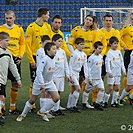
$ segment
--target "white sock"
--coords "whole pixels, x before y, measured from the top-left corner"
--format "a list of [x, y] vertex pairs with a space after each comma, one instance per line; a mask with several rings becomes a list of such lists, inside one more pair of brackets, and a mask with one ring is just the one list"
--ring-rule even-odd
[[131, 93], [130, 98], [133, 99], [133, 94], [132, 95]]
[[89, 93], [88, 93], [84, 91], [82, 97], [82, 103], [87, 103], [88, 101], [88, 99]]
[[119, 92], [115, 91], [113, 91], [113, 94], [111, 104], [114, 104], [114, 102], [117, 103], [118, 96]]
[[47, 98], [40, 98], [40, 108], [41, 108], [45, 105], [46, 99]]
[[27, 101], [23, 110], [22, 115], [22, 116], [26, 117], [27, 113], [31, 110], [32, 106], [29, 102], [30, 101]]
[[79, 96], [79, 92], [75, 90], [72, 95], [72, 100], [71, 107], [72, 107], [76, 106]]
[[129, 94], [130, 93], [125, 91], [127, 90], [123, 89], [122, 93], [120, 97], [120, 100], [125, 99], [123, 98]]
[[60, 100], [57, 100], [59, 101], [55, 103], [54, 107], [54, 111], [55, 111], [59, 110], [60, 104]]
[[72, 98], [72, 94], [70, 93], [68, 97], [67, 108], [70, 108], [71, 106]]
[[98, 94], [96, 101], [97, 104], [98, 102], [98, 104], [103, 100], [104, 92], [103, 91], [99, 91]]
[[44, 106], [40, 109], [41, 110], [39, 111], [44, 113], [50, 110], [56, 103], [51, 99], [51, 100], [48, 101], [50, 102], [46, 102], [45, 106]]
[[104, 99], [103, 103], [107, 102], [107, 104], [110, 97], [110, 94], [105, 93], [104, 95]]

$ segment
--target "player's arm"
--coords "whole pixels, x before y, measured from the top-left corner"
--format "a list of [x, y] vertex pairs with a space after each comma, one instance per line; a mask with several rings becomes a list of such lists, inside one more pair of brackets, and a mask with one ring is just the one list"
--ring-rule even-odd
[[84, 70], [85, 80], [84, 79], [83, 84], [87, 84], [88, 78], [88, 71], [87, 60], [87, 56], [85, 56], [85, 61], [83, 65]]
[[103, 49], [101, 53], [102, 57], [103, 56], [106, 54], [107, 48], [107, 43], [105, 34], [103, 34], [102, 45], [103, 43]]
[[88, 65], [87, 63], [88, 67], [88, 75], [89, 83], [91, 81], [92, 83], [92, 81], [91, 68], [92, 68], [93, 62], [92, 58], [90, 56], [88, 59]]

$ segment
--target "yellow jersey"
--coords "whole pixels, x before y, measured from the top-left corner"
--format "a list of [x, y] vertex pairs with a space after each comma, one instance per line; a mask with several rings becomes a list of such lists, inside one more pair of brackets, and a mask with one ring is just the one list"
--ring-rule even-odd
[[61, 47], [66, 53], [67, 56], [70, 57], [71, 53], [69, 50], [67, 45], [64, 39], [64, 33], [63, 35], [62, 31], [58, 30], [58, 32], [54, 32], [52, 29], [52, 38], [53, 36], [53, 35], [58, 34], [59, 34], [63, 37], [63, 41]]
[[95, 34], [96, 32], [95, 37], [95, 41], [94, 39], [95, 42], [99, 41], [102, 42], [103, 46], [103, 49], [101, 55], [104, 56], [106, 52], [107, 45], [106, 41], [106, 37], [104, 33], [100, 30], [98, 29], [99, 30], [95, 30]]
[[11, 28], [9, 28], [4, 24], [0, 26], [0, 32], [3, 32], [1, 31], [7, 32], [10, 36], [9, 44], [7, 48], [11, 53], [12, 55], [16, 57], [18, 56], [23, 57], [25, 50], [25, 42], [24, 31], [22, 27], [20, 25], [14, 24], [13, 28], [9, 29]]
[[95, 34], [93, 30], [90, 30], [86, 31], [81, 27], [83, 26], [76, 26], [76, 27], [72, 29], [70, 36], [68, 40], [68, 43], [73, 46], [74, 49], [76, 49], [76, 47], [74, 43], [76, 38], [80, 38], [78, 37], [83, 38], [84, 38], [85, 42], [83, 52], [88, 56], [90, 56], [92, 54], [93, 50], [93, 46]]
[[33, 59], [33, 55], [36, 55], [36, 51], [41, 47], [42, 47], [41, 40], [41, 36], [45, 35], [49, 35], [47, 36], [51, 37], [51, 29], [50, 25], [46, 22], [43, 23], [43, 25], [40, 25], [35, 22], [32, 23], [27, 27], [26, 32], [26, 51], [29, 62], [31, 63], [35, 62], [34, 57]]
[[126, 46], [124, 42], [123, 42], [121, 38], [120, 33], [117, 29], [113, 28], [109, 31], [108, 31], [104, 28], [99, 29], [105, 34], [106, 38], [107, 47], [105, 55], [107, 53], [110, 48], [109, 41], [109, 39], [113, 36], [117, 37], [119, 41], [118, 46], [117, 50], [118, 49], [119, 50], [122, 48], [120, 47], [126, 48]]
[[120, 31], [121, 36], [123, 41], [126, 45], [129, 50], [133, 50], [133, 27], [130, 23], [130, 25], [128, 25], [122, 28]]

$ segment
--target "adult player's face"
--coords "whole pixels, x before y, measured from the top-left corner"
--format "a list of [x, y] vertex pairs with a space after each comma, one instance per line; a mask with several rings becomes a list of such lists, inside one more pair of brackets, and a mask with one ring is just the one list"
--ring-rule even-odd
[[93, 25], [93, 18], [92, 18], [88, 16], [89, 17], [86, 17], [84, 21], [84, 25], [88, 27], [92, 25]]
[[15, 19], [15, 15], [12, 13], [10, 14], [5, 14], [5, 17], [6, 23], [8, 26], [12, 26], [14, 23]]
[[131, 24], [133, 27], [133, 13], [130, 17]]
[[56, 51], [57, 49], [55, 45], [53, 46], [52, 46], [48, 52], [49, 55], [54, 56], [56, 55]]
[[43, 20], [44, 22], [48, 22], [49, 17], [50, 18], [49, 14], [49, 10], [46, 15], [45, 13], [43, 16]]
[[62, 20], [57, 18], [55, 18], [52, 23], [52, 28], [55, 30], [59, 30], [62, 25]]
[[113, 22], [112, 17], [106, 17], [104, 21], [104, 26], [108, 28], [111, 28], [113, 24]]

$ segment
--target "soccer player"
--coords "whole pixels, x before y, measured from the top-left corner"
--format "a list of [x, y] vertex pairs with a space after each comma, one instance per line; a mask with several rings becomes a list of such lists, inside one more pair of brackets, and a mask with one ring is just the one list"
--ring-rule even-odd
[[[120, 33], [122, 37], [123, 42], [125, 43], [128, 49], [126, 51], [125, 49], [124, 58], [124, 64], [127, 72], [128, 65], [130, 61], [130, 55], [133, 49], [133, 13], [131, 13], [130, 16], [130, 24], [127, 25], [123, 27], [120, 31]], [[127, 77], [124, 77], [123, 82], [124, 88], [126, 88], [127, 82]], [[131, 89], [130, 92], [131, 95], [133, 93], [133, 89]]]
[[[5, 19], [6, 23], [0, 26], [0, 32], [2, 31], [6, 32], [10, 35], [10, 39], [9, 44], [7, 48], [11, 53], [13, 57], [13, 59], [17, 67], [18, 71], [21, 77], [21, 58], [23, 57], [25, 49], [25, 40], [23, 28], [19, 25], [17, 25], [14, 23], [15, 19], [16, 19], [15, 14], [13, 11], [9, 10], [5, 12]], [[18, 85], [16, 80], [10, 71], [9, 69], [8, 75], [8, 79], [12, 80], [11, 81], [10, 98], [10, 108], [9, 113], [12, 114], [19, 114], [22, 112], [16, 108], [16, 103], [18, 95]], [[5, 112], [3, 109], [3, 113]]]
[[48, 111], [57, 103], [60, 98], [59, 93], [58, 95], [58, 90], [57, 90], [55, 85], [53, 81], [53, 74], [55, 70], [55, 62], [54, 57], [56, 54], [56, 45], [52, 42], [49, 42], [44, 45], [45, 54], [43, 58], [39, 64], [39, 66], [37, 68], [37, 75], [34, 81], [32, 93], [32, 95], [28, 101], [26, 103], [23, 111], [21, 115], [18, 116], [16, 120], [18, 121], [22, 121], [32, 107], [32, 106], [36, 101], [38, 97], [39, 94], [43, 91], [49, 92], [50, 96], [51, 94], [52, 99], [51, 101], [46, 103], [37, 113], [39, 115], [43, 117], [43, 120], [48, 121], [50, 121], [49, 120], [46, 115], [47, 111]]
[[59, 15], [55, 15], [52, 19], [51, 30], [52, 28], [52, 38], [54, 34], [59, 34], [63, 37], [63, 41], [61, 47], [59, 48], [61, 48], [65, 51], [67, 56], [70, 57], [71, 53], [69, 50], [67, 45], [64, 39], [64, 35], [60, 29], [61, 25], [62, 27], [63, 20], [61, 16]]
[[[123, 101], [124, 97], [128, 95], [130, 90], [132, 89], [133, 85], [133, 50], [130, 55], [130, 62], [128, 66], [127, 73], [127, 85], [125, 89], [123, 89], [122, 93], [119, 99], [121, 101]], [[133, 94], [130, 94], [130, 104], [133, 105]]]
[[[41, 36], [45, 35], [49, 35], [47, 36], [51, 37], [51, 28], [49, 24], [48, 25], [49, 14], [49, 10], [46, 8], [39, 8], [37, 12], [37, 18], [35, 22], [33, 22], [27, 27], [26, 32], [26, 51], [27, 55], [30, 65], [30, 73], [31, 83], [29, 93], [30, 91], [30, 97], [32, 94], [32, 87], [36, 74], [36, 52], [41, 46], [42, 48], [41, 43]], [[35, 112], [34, 111], [36, 107], [34, 104], [31, 111]]]
[[[64, 71], [66, 74], [66, 76], [69, 82], [70, 78], [69, 69], [66, 55], [65, 51], [59, 47], [61, 46], [63, 41], [63, 37], [59, 34], [55, 34], [52, 38], [52, 42], [54, 42], [56, 44], [57, 50], [56, 54], [54, 58], [55, 58], [55, 71], [53, 75], [53, 79], [59, 94], [60, 96], [60, 93], [64, 91], [64, 81], [65, 83], [64, 78], [65, 78]], [[63, 114], [65, 113], [61, 112], [60, 105], [60, 100], [59, 100], [54, 107], [54, 111], [52, 111], [52, 114], [56, 116], [59, 115], [65, 115]]]
[[[22, 86], [19, 73], [18, 72], [17, 68], [12, 57], [12, 55], [7, 49], [7, 48], [9, 44], [10, 37], [8, 33], [4, 32], [0, 32], [0, 119], [4, 117], [1, 116], [3, 115], [2, 112], [2, 108], [6, 94], [6, 88], [7, 80], [8, 70], [9, 68], [11, 72], [16, 80], [17, 84], [18, 84], [18, 88], [20, 88]], [[0, 121], [0, 125], [3, 125], [3, 123], [4, 122]]]
[[[70, 58], [69, 65], [70, 75], [73, 80], [73, 82], [69, 84], [72, 86], [72, 93], [71, 91], [68, 98], [68, 102], [70, 105], [70, 110], [74, 112], [79, 112], [79, 111], [76, 105], [79, 97], [80, 92], [81, 88], [80, 90], [79, 79], [79, 74], [81, 70], [81, 69], [83, 65], [84, 70], [85, 80], [83, 82], [84, 86], [87, 82], [88, 75], [87, 62], [87, 57], [85, 53], [83, 52], [84, 46], [84, 42], [85, 42], [83, 38], [76, 38], [75, 43], [76, 47], [77, 47], [73, 53], [72, 54]], [[71, 94], [71, 98], [70, 96]]]
[[113, 107], [118, 107], [118, 102], [117, 102], [119, 90], [120, 83], [121, 77], [121, 68], [124, 74], [125, 77], [126, 75], [126, 70], [125, 70], [123, 58], [121, 53], [118, 49], [117, 51], [118, 43], [119, 42], [117, 37], [113, 36], [109, 39], [109, 43], [111, 46], [110, 50], [107, 52], [105, 62], [106, 69], [107, 75], [107, 79], [108, 89], [107, 89], [105, 94], [104, 96], [103, 107], [108, 107], [108, 101], [110, 97], [110, 94], [113, 88], [113, 91], [114, 89], [111, 103], [112, 108]]
[[[69, 47], [71, 52], [73, 52], [76, 47], [75, 43], [74, 43], [76, 39], [76, 38], [80, 37], [78, 38], [84, 38], [85, 42], [84, 40], [84, 45], [83, 52], [87, 55], [87, 59], [93, 52], [93, 46], [95, 37], [95, 33], [93, 29], [93, 27], [94, 19], [92, 15], [87, 15], [84, 20], [84, 23], [79, 26], [77, 26], [71, 30], [71, 32], [70, 36], [68, 40]], [[85, 87], [82, 83], [85, 78], [83, 70], [83, 69], [82, 67], [79, 78], [79, 83], [82, 89], [82, 92], [84, 92]], [[88, 104], [87, 103], [87, 107], [90, 108], [95, 108], [93, 107]]]
[[96, 101], [94, 105], [94, 108], [99, 110], [103, 111], [103, 107], [100, 104], [103, 98], [104, 94], [104, 85], [103, 81], [101, 77], [101, 70], [102, 66], [101, 68], [103, 62], [103, 58], [101, 54], [99, 53], [101, 53], [103, 48], [103, 44], [99, 41], [94, 43], [94, 52], [88, 59], [88, 82], [86, 86], [85, 91], [83, 93], [82, 99], [83, 109], [86, 109], [87, 108], [86, 105], [87, 102], [85, 101], [88, 101], [88, 97], [90, 90], [92, 90], [96, 88], [100, 89], [99, 90], [98, 95]]

